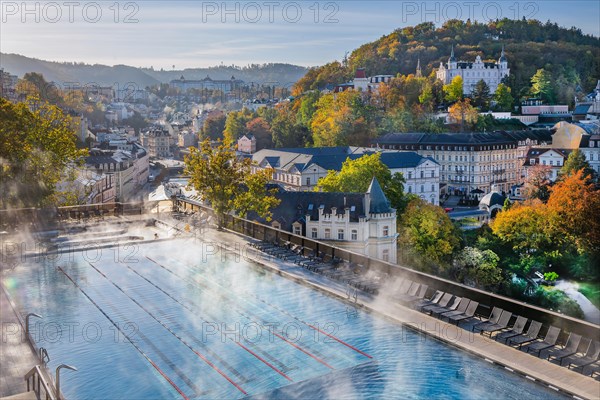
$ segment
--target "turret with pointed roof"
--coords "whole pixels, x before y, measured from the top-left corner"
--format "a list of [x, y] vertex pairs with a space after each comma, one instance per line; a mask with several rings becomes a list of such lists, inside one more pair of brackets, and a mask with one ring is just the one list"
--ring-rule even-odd
[[394, 211], [390, 206], [390, 202], [386, 197], [377, 179], [373, 177], [369, 187], [366, 194], [365, 194], [367, 202], [365, 209], [368, 209], [370, 214], [389, 213]]
[[504, 48], [504, 44], [502, 47], [501, 55], [499, 59], [499, 63], [506, 62], [507, 62], [507, 57], [506, 59]]
[[420, 62], [420, 58], [418, 58], [418, 64], [417, 62], [416, 72], [415, 76], [418, 77], [422, 77], [422, 72]]
[[455, 57], [453, 45], [452, 44], [451, 50], [451, 54], [449, 58], [449, 62], [456, 62], [456, 58]]

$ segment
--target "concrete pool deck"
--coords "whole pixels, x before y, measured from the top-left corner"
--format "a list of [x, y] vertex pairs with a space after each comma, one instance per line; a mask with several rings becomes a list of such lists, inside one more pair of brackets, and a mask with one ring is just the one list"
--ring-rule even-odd
[[[503, 367], [508, 371], [519, 374], [526, 378], [576, 398], [587, 399], [600, 399], [600, 383], [592, 378], [503, 344], [499, 343], [494, 340], [447, 323], [415, 310], [357, 291], [356, 305], [375, 312], [422, 333], [482, 358], [489, 362]], [[245, 257], [291, 279], [302, 282], [349, 302], [354, 304], [354, 297], [349, 301], [346, 286], [341, 283], [305, 269], [291, 262], [282, 260], [256, 251], [243, 253]], [[255, 241], [237, 233], [229, 231], [218, 231], [211, 229], [209, 234], [211, 242], [218, 242], [220, 246], [228, 251], [239, 253], [239, 249]]]
[[2, 340], [0, 344], [0, 398], [15, 395], [26, 391], [26, 383], [24, 379], [25, 374], [31, 370], [39, 362], [33, 350], [26, 339], [24, 330], [5, 292], [4, 288], [0, 288], [0, 318], [2, 326]]

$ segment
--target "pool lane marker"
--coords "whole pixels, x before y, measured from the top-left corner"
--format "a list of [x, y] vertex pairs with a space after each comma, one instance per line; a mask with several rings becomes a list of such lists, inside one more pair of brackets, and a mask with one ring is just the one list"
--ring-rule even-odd
[[[273, 330], [272, 333], [277, 337], [315, 360], [320, 363], [331, 369], [336, 369], [319, 357], [313, 354], [287, 339]], [[167, 271], [173, 275], [181, 280], [190, 282], [184, 278], [183, 278], [171, 270], [160, 263], [147, 256], [146, 258]], [[191, 283], [198, 287], [201, 285], [206, 289], [216, 292], [214, 289], [201, 282], [197, 282], [196, 280], [191, 280]], [[128, 265], [124, 264], [125, 265], [134, 272], [139, 275], [158, 288], [158, 287], [151, 282], [147, 279], [131, 268]], [[237, 313], [251, 320], [253, 319], [249, 317], [244, 315], [241, 311], [234, 307], [233, 307]], [[219, 286], [223, 289], [228, 290], [218, 283], [206, 278], [205, 279]], [[225, 297], [224, 299], [231, 303], [231, 300]], [[256, 316], [257, 319], [261, 320], [261, 317]], [[298, 318], [292, 317], [293, 318], [300, 321]], [[166, 294], [171, 297], [169, 294], [163, 291]], [[304, 321], [301, 321], [307, 325]], [[373, 357], [368, 356], [369, 358]], [[159, 290], [163, 290], [159, 288]]]
[[[133, 272], [140, 277], [145, 280], [157, 289], [163, 293], [189, 311], [195, 314], [195, 311], [181, 302], [170, 294], [148, 279], [136, 271], [126, 264], [118, 263], [125, 266]], [[285, 378], [289, 381], [293, 382], [293, 380], [283, 372], [246, 347], [240, 343], [234, 341], [234, 342], [266, 365]], [[218, 327], [216, 328], [220, 331]]]
[[271, 364], [265, 360], [257, 354], [239, 342], [234, 342], [251, 354], [264, 363], [279, 374], [288, 380], [288, 381], [293, 382], [293, 380], [287, 376], [287, 375]]
[[120, 332], [124, 335], [124, 336], [136, 349], [167, 381], [181, 396], [184, 400], [190, 400], [185, 394], [152, 360], [149, 356], [145, 354], [143, 350], [137, 345], [133, 341], [108, 315], [74, 280], [64, 271], [62, 267], [58, 266], [57, 269], [65, 275], [84, 295], [113, 325]]
[[127, 294], [120, 286], [115, 283], [97, 268], [90, 262], [88, 260], [88, 264], [93, 268], [101, 275], [118, 289], [156, 321], [187, 347], [200, 358], [222, 376], [227, 380], [241, 392], [246, 395], [247, 393], [244, 389], [229, 377], [215, 365], [203, 355], [196, 350], [190, 345], [182, 338], [176, 333], [161, 321], [157, 318], [142, 305], [136, 300]]
[[[258, 296], [254, 294], [247, 291], [244, 291], [246, 294], [254, 297], [260, 301], [272, 307], [294, 319], [319, 332], [324, 334], [332, 339], [349, 348], [368, 358], [372, 359], [372, 356], [364, 352], [344, 341], [306, 322], [291, 314], [287, 311], [264, 300]], [[162, 265], [146, 255], [146, 258], [163, 268], [170, 272], [176, 276], [178, 276], [171, 271]], [[187, 265], [185, 262], [181, 264]]]
[[353, 346], [334, 336], [326, 332], [325, 332], [318, 328], [312, 325], [305, 322], [304, 323], [306, 324], [310, 327], [327, 336], [350, 348], [363, 355], [369, 358], [373, 358], [372, 356], [360, 350]]

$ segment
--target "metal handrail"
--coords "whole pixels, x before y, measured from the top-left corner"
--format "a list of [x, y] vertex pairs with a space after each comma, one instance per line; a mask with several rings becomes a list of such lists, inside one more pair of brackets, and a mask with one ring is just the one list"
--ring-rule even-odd
[[30, 329], [29, 328], [29, 321], [30, 317], [44, 318], [42, 316], [35, 313], [28, 313], [26, 316], [26, 321], [25, 326], [26, 334], [29, 334]]
[[[40, 365], [36, 365], [26, 374], [24, 378], [27, 383], [27, 391], [33, 391], [38, 399], [56, 400], [59, 398], [55, 395], [55, 391], [51, 381], [45, 374], [42, 367]], [[45, 390], [42, 397], [42, 388]]]
[[39, 355], [40, 361], [41, 361], [43, 366], [46, 367], [48, 362], [51, 360], [47, 351], [44, 347], [41, 347], [39, 350]]
[[61, 399], [60, 390], [60, 370], [63, 368], [75, 371], [77, 371], [77, 368], [66, 364], [60, 364], [56, 369], [56, 393], [57, 397], [59, 400]]

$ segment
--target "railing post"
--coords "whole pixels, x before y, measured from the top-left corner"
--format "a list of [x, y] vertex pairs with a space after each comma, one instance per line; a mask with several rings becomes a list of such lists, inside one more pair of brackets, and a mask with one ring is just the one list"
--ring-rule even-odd
[[57, 400], [61, 400], [60, 389], [60, 369], [65, 368], [70, 370], [77, 371], [77, 368], [74, 367], [66, 364], [60, 364], [56, 369], [56, 394]]

